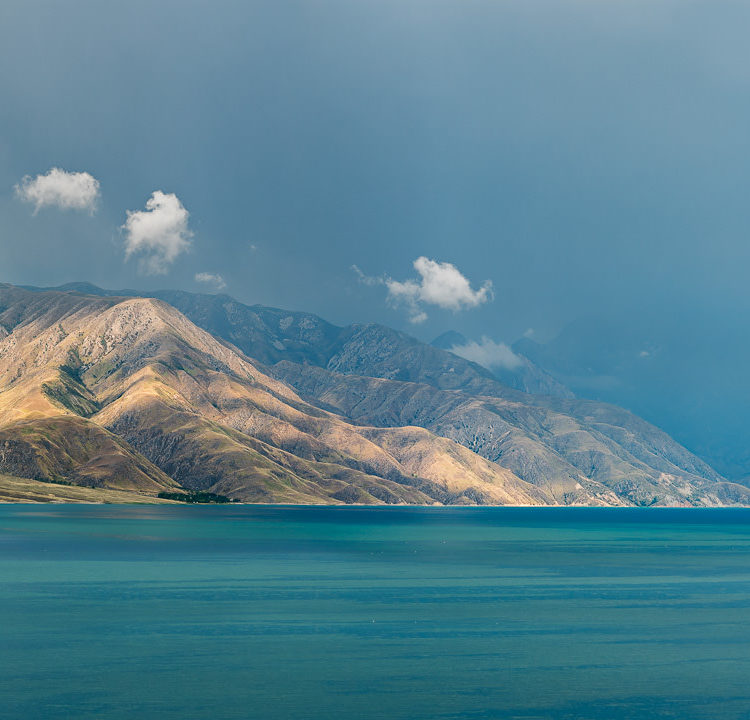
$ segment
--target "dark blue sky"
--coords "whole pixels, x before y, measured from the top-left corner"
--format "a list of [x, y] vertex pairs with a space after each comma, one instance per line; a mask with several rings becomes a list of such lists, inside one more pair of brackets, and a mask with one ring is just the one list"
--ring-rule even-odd
[[[229, 292], [240, 300], [314, 311], [337, 323], [378, 320], [428, 339], [449, 328], [510, 342], [531, 326], [544, 338], [583, 313], [659, 305], [678, 308], [703, 304], [733, 312], [749, 309], [750, 149], [750, 4], [744, 2], [622, 1], [341, 0], [298, 2], [46, 2], [3, 0], [0, 17], [0, 280], [38, 285], [87, 280], [109, 287], [206, 289], [193, 278], [199, 272], [222, 274]], [[384, 285], [359, 283], [352, 264], [371, 277], [414, 278], [413, 261], [420, 256], [454, 264], [476, 288], [492, 280], [495, 300], [456, 312], [425, 304], [429, 320], [411, 326], [407, 307], [388, 307]], [[176, 258], [162, 276], [143, 275], [135, 258], [125, 261], [123, 230], [127, 210], [141, 210], [155, 190], [176, 194], [189, 213], [192, 249]], [[13, 187], [23, 176], [45, 173], [53, 166], [91, 173], [102, 185], [96, 213], [31, 207], [15, 198]]]

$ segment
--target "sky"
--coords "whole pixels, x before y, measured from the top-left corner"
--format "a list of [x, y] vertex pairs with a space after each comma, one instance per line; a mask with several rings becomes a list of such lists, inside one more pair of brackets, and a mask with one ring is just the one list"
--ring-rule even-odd
[[529, 331], [545, 339], [585, 313], [669, 308], [676, 313], [701, 304], [735, 316], [750, 308], [747, 268], [750, 261], [750, 59], [748, 2], [641, 0], [364, 0], [140, 2], [2, 0], [0, 18], [0, 281], [46, 286], [84, 279], [107, 288], [220, 290], [246, 302], [314, 312], [336, 323], [378, 321], [427, 339], [452, 328], [471, 338], [510, 342]]

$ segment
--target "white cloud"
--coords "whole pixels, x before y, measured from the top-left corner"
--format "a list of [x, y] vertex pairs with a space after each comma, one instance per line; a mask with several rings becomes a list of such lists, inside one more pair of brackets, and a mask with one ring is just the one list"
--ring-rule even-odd
[[170, 266], [178, 256], [189, 249], [193, 233], [188, 229], [188, 220], [189, 214], [175, 194], [167, 194], [161, 191], [155, 191], [147, 202], [145, 211], [127, 211], [127, 221], [122, 227], [125, 232], [125, 245], [126, 259], [135, 254], [142, 255], [140, 262], [141, 271], [147, 274], [165, 274]]
[[523, 359], [514, 353], [510, 347], [503, 343], [497, 343], [484, 335], [479, 343], [472, 341], [462, 345], [451, 347], [451, 352], [466, 359], [477, 363], [488, 369], [499, 368], [513, 370], [523, 365]]
[[91, 214], [95, 210], [100, 188], [100, 182], [87, 172], [69, 172], [53, 166], [46, 174], [33, 177], [27, 175], [15, 187], [16, 196], [25, 202], [34, 203], [36, 213], [43, 207], [48, 206], [65, 209], [88, 210]]
[[470, 282], [452, 263], [438, 262], [423, 256], [416, 259], [413, 264], [420, 278], [400, 282], [387, 277], [382, 280], [388, 290], [388, 301], [394, 305], [405, 305], [409, 310], [411, 323], [418, 323], [428, 319], [422, 305], [434, 305], [444, 309], [455, 311], [476, 307], [493, 298], [492, 283], [488, 280], [477, 290], [472, 289]]
[[386, 283], [384, 278], [368, 276], [355, 264], [351, 265], [351, 270], [357, 275], [359, 282], [367, 286], [382, 285]]
[[213, 284], [218, 291], [226, 288], [226, 283], [223, 277], [219, 274], [204, 272], [195, 274], [195, 280], [200, 283]]

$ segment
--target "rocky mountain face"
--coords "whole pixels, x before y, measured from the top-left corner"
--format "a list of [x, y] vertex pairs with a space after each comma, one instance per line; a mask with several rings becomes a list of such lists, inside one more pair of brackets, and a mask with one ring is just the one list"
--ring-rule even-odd
[[83, 295], [73, 292], [35, 292], [0, 286], [0, 323], [8, 333], [0, 343], [0, 474], [150, 494], [169, 489], [205, 490], [244, 501], [311, 503], [445, 503], [540, 504], [546, 499], [534, 486], [449, 439], [437, 437], [425, 429], [362, 427], [302, 400], [289, 386], [273, 378], [236, 349], [205, 332], [172, 307], [157, 299]]
[[749, 488], [727, 482], [663, 432], [622, 409], [596, 402], [524, 393], [500, 383], [489, 371], [449, 352], [377, 324], [338, 328], [313, 315], [244, 305], [228, 297], [165, 291], [149, 298], [117, 295], [86, 286], [43, 291], [0, 286], [0, 440], [0, 474], [153, 494], [164, 488], [206, 490], [251, 502], [668, 505], [750, 504]]
[[553, 396], [563, 398], [572, 398], [576, 395], [566, 386], [523, 355], [517, 353], [520, 362], [518, 366], [510, 369], [504, 368], [492, 368], [493, 373], [500, 382], [529, 394]]

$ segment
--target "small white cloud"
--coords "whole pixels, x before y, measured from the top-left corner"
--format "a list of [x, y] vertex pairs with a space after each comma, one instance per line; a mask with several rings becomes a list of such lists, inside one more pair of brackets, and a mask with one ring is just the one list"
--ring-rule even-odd
[[100, 182], [87, 172], [69, 172], [53, 166], [46, 174], [33, 177], [27, 175], [15, 187], [15, 192], [18, 198], [25, 202], [34, 203], [35, 207], [35, 214], [43, 207], [55, 207], [62, 209], [87, 210], [92, 214], [95, 210], [100, 190]]
[[444, 309], [456, 311], [479, 306], [493, 298], [492, 282], [488, 280], [477, 290], [472, 289], [470, 282], [452, 263], [438, 262], [423, 256], [416, 259], [412, 264], [420, 277], [399, 282], [389, 277], [373, 277], [365, 275], [355, 264], [351, 269], [358, 275], [360, 282], [369, 285], [385, 285], [388, 291], [387, 300], [393, 306], [407, 306], [412, 324], [424, 322], [428, 317], [422, 305], [434, 305]]
[[650, 356], [650, 352], [646, 350], [642, 350], [639, 354], [639, 357], [644, 358], [648, 357]]
[[363, 284], [368, 286], [381, 285], [385, 284], [385, 279], [383, 278], [368, 276], [355, 264], [351, 265], [351, 270], [357, 275], [359, 282]]
[[213, 284], [218, 291], [226, 288], [226, 283], [223, 277], [219, 274], [204, 272], [195, 274], [195, 280], [200, 283]]
[[523, 336], [524, 337], [528, 339], [529, 339], [533, 338], [535, 334], [535, 330], [533, 328], [529, 327], [524, 331]]
[[410, 310], [410, 322], [422, 322], [428, 317], [420, 305], [427, 304], [454, 311], [476, 307], [492, 299], [492, 283], [488, 280], [477, 290], [472, 289], [470, 282], [452, 263], [438, 262], [423, 256], [415, 260], [413, 266], [419, 275], [419, 279], [412, 279], [401, 282], [386, 277], [385, 284], [388, 289], [388, 299], [394, 305], [405, 304]]
[[466, 359], [477, 363], [490, 370], [498, 368], [513, 370], [523, 365], [523, 359], [514, 353], [510, 347], [503, 343], [497, 343], [484, 335], [480, 342], [472, 341], [465, 344], [451, 347], [451, 352]]
[[170, 266], [178, 256], [189, 249], [193, 233], [188, 229], [188, 220], [189, 214], [175, 194], [167, 194], [161, 191], [155, 191], [147, 202], [145, 211], [127, 211], [127, 219], [122, 228], [125, 232], [125, 247], [126, 259], [135, 254], [141, 254], [140, 270], [148, 275], [165, 274]]

